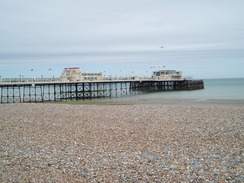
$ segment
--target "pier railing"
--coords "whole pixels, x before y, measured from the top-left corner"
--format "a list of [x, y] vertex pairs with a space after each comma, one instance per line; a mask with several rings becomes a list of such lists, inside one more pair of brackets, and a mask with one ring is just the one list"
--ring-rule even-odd
[[[55, 77], [49, 78], [1, 78], [0, 76], [0, 83], [30, 83], [51, 82], [49, 83], [56, 82], [77, 82], [75, 81], [63, 81], [59, 78], [53, 78]], [[121, 77], [114, 77], [110, 76], [112, 77], [103, 77], [103, 79], [101, 80], [89, 79], [91, 80], [83, 80], [79, 82], [93, 82], [113, 81], [126, 81], [131, 80], [135, 81], [142, 80], [153, 80], [160, 81], [160, 79], [154, 79], [150, 77], [141, 77], [135, 78], [131, 76]], [[184, 78], [180, 79], [183, 80], [188, 80], [190, 79]], [[178, 79], [169, 79], [172, 80], [180, 80]]]

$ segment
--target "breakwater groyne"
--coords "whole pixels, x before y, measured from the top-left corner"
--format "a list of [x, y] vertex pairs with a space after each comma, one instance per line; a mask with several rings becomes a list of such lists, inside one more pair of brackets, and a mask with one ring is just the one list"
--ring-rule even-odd
[[73, 82], [61, 82], [57, 81], [43, 82], [8, 82], [0, 83], [0, 88], [1, 92], [0, 101], [2, 103], [12, 103], [35, 102], [40, 102], [63, 101], [74, 101], [90, 99], [109, 97], [115, 97], [123, 95], [140, 93], [142, 92], [165, 91], [189, 90], [204, 89], [204, 84], [203, 80], [158, 80], [143, 79], [141, 80], [101, 80], [95, 81]]

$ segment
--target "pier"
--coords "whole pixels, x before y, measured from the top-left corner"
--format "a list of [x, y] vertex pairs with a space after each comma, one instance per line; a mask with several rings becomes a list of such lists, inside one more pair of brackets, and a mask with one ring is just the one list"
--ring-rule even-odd
[[37, 102], [72, 101], [85, 100], [90, 99], [112, 97], [116, 97], [129, 94], [133, 94], [145, 92], [164, 91], [194, 90], [204, 88], [204, 84], [203, 80], [166, 80], [144, 79], [138, 80], [104, 80], [90, 81], [68, 82], [55, 81], [29, 82], [0, 82], [0, 88], [1, 92], [0, 101], [2, 103], [19, 103], [30, 102], [34, 103]]

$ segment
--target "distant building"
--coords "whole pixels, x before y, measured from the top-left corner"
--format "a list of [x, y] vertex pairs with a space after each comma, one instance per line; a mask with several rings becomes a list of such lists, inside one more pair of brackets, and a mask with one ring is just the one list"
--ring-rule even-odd
[[64, 68], [63, 72], [62, 70], [61, 81], [86, 81], [99, 80], [103, 80], [103, 74], [102, 72], [96, 73], [91, 73], [81, 72], [79, 67], [75, 67], [71, 68]]
[[153, 72], [152, 78], [154, 79], [165, 80], [181, 80], [183, 79], [182, 72], [177, 71], [173, 70], [161, 70]]
[[103, 80], [103, 74], [101, 70], [99, 73], [81, 73], [81, 81], [92, 80]]

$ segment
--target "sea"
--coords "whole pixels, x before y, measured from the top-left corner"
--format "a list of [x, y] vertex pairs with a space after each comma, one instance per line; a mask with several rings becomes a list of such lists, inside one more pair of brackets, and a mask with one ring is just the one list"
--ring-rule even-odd
[[227, 78], [225, 79], [204, 79], [204, 89], [188, 91], [171, 91], [153, 92], [143, 93], [132, 95], [128, 95], [120, 97], [114, 99], [110, 99], [111, 102], [120, 103], [124, 103], [147, 104], [175, 104], [179, 103], [183, 104], [192, 103], [198, 104], [202, 103], [221, 104], [244, 105], [244, 78]]

